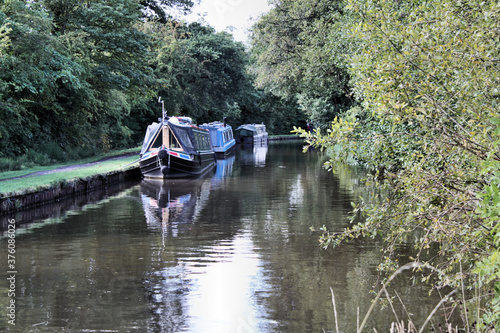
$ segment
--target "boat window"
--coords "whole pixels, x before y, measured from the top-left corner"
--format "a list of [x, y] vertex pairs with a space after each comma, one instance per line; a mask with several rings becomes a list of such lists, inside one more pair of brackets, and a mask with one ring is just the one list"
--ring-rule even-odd
[[153, 144], [151, 145], [150, 150], [154, 150], [162, 146], [162, 134], [161, 136], [162, 131], [158, 131], [158, 132]]
[[203, 150], [203, 144], [202, 140], [201, 135], [197, 130], [193, 131], [194, 136], [198, 150]]
[[211, 149], [211, 146], [209, 137], [208, 133], [203, 134], [202, 136], [204, 143], [204, 149], [209, 150]]
[[201, 148], [199, 135], [197, 131], [193, 131], [193, 135], [195, 140], [196, 148], [197, 146], [198, 150]]
[[209, 136], [210, 135], [206, 132], [202, 132], [197, 130], [193, 130], [194, 137], [198, 148], [198, 150], [210, 150], [211, 148]]
[[190, 139], [188, 134], [187, 130], [188, 129], [180, 128], [181, 127], [177, 128], [176, 133], [178, 134], [179, 138], [179, 139], [186, 147], [190, 148], [194, 148], [193, 144]]
[[182, 148], [179, 143], [177, 139], [171, 131], [169, 131], [169, 143], [170, 147], [168, 148], [175, 149], [182, 149]]

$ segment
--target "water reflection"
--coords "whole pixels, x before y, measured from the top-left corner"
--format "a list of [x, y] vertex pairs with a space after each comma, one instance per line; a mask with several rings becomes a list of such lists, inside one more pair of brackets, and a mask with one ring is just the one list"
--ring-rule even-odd
[[238, 151], [240, 156], [240, 160], [241, 164], [258, 166], [265, 166], [268, 149], [268, 143], [263, 143], [259, 144], [252, 145], [246, 144], [238, 144]]
[[214, 262], [204, 268], [197, 265], [187, 265], [187, 278], [192, 280], [194, 286], [187, 296], [188, 320], [189, 330], [193, 332], [240, 332], [244, 329], [249, 332], [258, 332], [257, 326], [265, 309], [257, 304], [254, 295], [255, 291], [268, 289], [262, 276], [262, 271], [259, 256], [254, 253], [254, 248], [251, 237], [247, 232], [236, 236], [232, 240], [218, 244], [206, 249], [208, 258]]
[[161, 230], [163, 237], [168, 236], [177, 237], [179, 232], [183, 229], [189, 230], [202, 209], [207, 203], [210, 193], [210, 178], [200, 178], [200, 179], [160, 180], [143, 180], [140, 184], [140, 193], [147, 224], [149, 228]]
[[[111, 184], [105, 187], [98, 188], [79, 196], [73, 197], [66, 197], [50, 204], [45, 204], [32, 209], [24, 210], [7, 215], [0, 215], [0, 230], [3, 236], [7, 228], [8, 220], [13, 219], [16, 221], [17, 229], [17, 233], [21, 233], [30, 232], [43, 224], [58, 223], [63, 221], [66, 215], [76, 213], [92, 204], [101, 203], [108, 198], [124, 194], [122, 193], [139, 182], [136, 180], [128, 181]], [[36, 220], [37, 224], [33, 223]]]
[[[321, 168], [325, 157], [317, 152], [302, 154], [300, 144], [278, 143], [252, 150], [238, 149], [234, 158], [220, 163], [215, 173], [197, 180], [145, 181], [96, 204], [89, 205], [74, 213], [61, 215], [58, 224], [42, 224], [34, 232], [21, 234], [16, 238], [18, 323], [10, 328], [4, 320], [0, 321], [0, 330], [14, 332], [333, 332], [335, 327], [329, 287], [335, 289], [340, 328], [345, 332], [355, 331], [357, 310], [363, 315], [371, 304], [370, 291], [379, 279], [376, 269], [380, 259], [378, 244], [370, 239], [323, 251], [318, 246], [318, 235], [310, 230], [311, 226], [318, 229], [324, 225], [331, 230], [342, 230], [346, 225], [346, 214], [356, 197], [352, 183], [362, 176], [348, 170], [332, 175]], [[417, 318], [425, 318], [437, 301], [425, 298], [425, 289], [412, 287], [404, 277], [393, 283], [410, 312]], [[388, 308], [373, 314], [370, 324], [385, 332], [394, 318]], [[5, 285], [1, 285], [0, 318], [5, 319], [7, 301]], [[401, 318], [406, 318], [402, 307], [395, 306]], [[402, 247], [401, 252], [412, 250]], [[5, 249], [5, 239], [0, 244]]]
[[216, 180], [222, 180], [227, 177], [231, 176], [233, 171], [233, 166], [235, 162], [236, 158], [236, 154], [233, 154], [223, 159], [218, 159], [216, 163], [216, 172], [214, 178]]

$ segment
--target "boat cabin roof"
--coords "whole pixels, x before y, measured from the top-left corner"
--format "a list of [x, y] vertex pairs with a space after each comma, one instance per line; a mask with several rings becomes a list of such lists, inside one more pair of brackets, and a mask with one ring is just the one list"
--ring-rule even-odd
[[[183, 150], [190, 154], [197, 154], [197, 150], [206, 150], [211, 149], [208, 134], [208, 130], [197, 127], [192, 124], [191, 118], [185, 117], [170, 117], [165, 124], [172, 131]], [[158, 132], [162, 131], [162, 124], [155, 122], [148, 126], [141, 150], [141, 154], [143, 154], [149, 150], [158, 136]]]
[[236, 129], [236, 131], [247, 130], [245, 131], [255, 132], [259, 134], [262, 133], [266, 132], [266, 128], [264, 124], [243, 124]]
[[207, 123], [203, 124], [198, 127], [209, 130], [231, 130], [232, 128], [230, 125], [222, 123], [223, 122], [217, 121], [213, 121], [215, 122]]

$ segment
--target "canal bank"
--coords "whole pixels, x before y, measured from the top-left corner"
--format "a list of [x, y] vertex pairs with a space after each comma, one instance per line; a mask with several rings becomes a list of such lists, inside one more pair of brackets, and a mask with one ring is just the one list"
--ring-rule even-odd
[[[129, 153], [95, 162], [58, 168], [42, 172], [38, 172], [8, 179], [0, 179], [0, 215], [4, 215], [38, 207], [44, 205], [70, 198], [87, 194], [97, 189], [101, 189], [111, 185], [128, 180], [141, 179], [141, 174], [138, 165], [133, 163], [137, 154]], [[61, 177], [54, 179], [50, 178], [44, 183], [29, 185], [24, 180], [44, 177], [48, 174], [56, 174], [61, 174]], [[269, 141], [295, 141], [303, 139], [296, 135], [274, 135], [269, 137]], [[13, 190], [5, 190], [1, 185], [4, 183], [15, 181], [21, 184]], [[90, 175], [81, 171], [77, 174], [83, 174], [83, 176], [72, 174], [64, 175], [70, 170], [78, 169], [83, 170], [91, 170], [92, 167], [94, 171], [90, 171]], [[110, 162], [110, 166], [103, 165]], [[111, 163], [116, 160], [115, 164]]]
[[0, 180], [0, 215], [9, 214], [51, 203], [60, 201], [64, 199], [86, 194], [98, 189], [127, 180], [140, 178], [140, 171], [138, 165], [134, 164], [137, 156], [130, 154], [104, 159], [93, 163], [77, 164], [7, 179]]
[[292, 141], [304, 140], [303, 138], [295, 134], [290, 134], [286, 135], [270, 135], [268, 138], [269, 141]]

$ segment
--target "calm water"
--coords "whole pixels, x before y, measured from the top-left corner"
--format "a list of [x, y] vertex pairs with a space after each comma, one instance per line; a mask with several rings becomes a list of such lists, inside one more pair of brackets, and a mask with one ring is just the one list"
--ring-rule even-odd
[[[145, 181], [124, 187], [114, 194], [67, 212], [55, 209], [50, 217], [28, 222], [26, 215], [12, 216], [29, 228], [18, 229], [16, 236], [16, 326], [7, 325], [8, 285], [4, 281], [0, 286], [0, 330], [14, 332], [334, 332], [335, 326], [330, 287], [334, 289], [340, 330], [346, 332], [355, 332], [358, 307], [361, 317], [366, 312], [374, 295], [369, 292], [379, 279], [376, 270], [381, 254], [377, 244], [370, 240], [360, 241], [324, 251], [318, 245], [318, 233], [310, 230], [324, 226], [340, 232], [346, 225], [346, 214], [360, 193], [357, 185], [363, 175], [348, 168], [336, 175], [321, 168], [325, 158], [319, 152], [301, 153], [301, 143], [271, 143], [269, 147], [241, 149], [231, 158], [218, 164], [215, 172], [199, 180]], [[437, 301], [424, 299], [426, 291], [419, 287], [411, 287], [403, 276], [395, 284], [399, 295], [417, 322], [425, 318]], [[383, 309], [372, 314], [370, 324], [383, 332], [395, 318], [391, 310]], [[6, 255], [2, 255], [1, 269], [3, 276], [7, 276]], [[400, 319], [406, 319], [402, 306], [395, 306]], [[1, 253], [6, 253], [7, 239], [0, 240]]]

